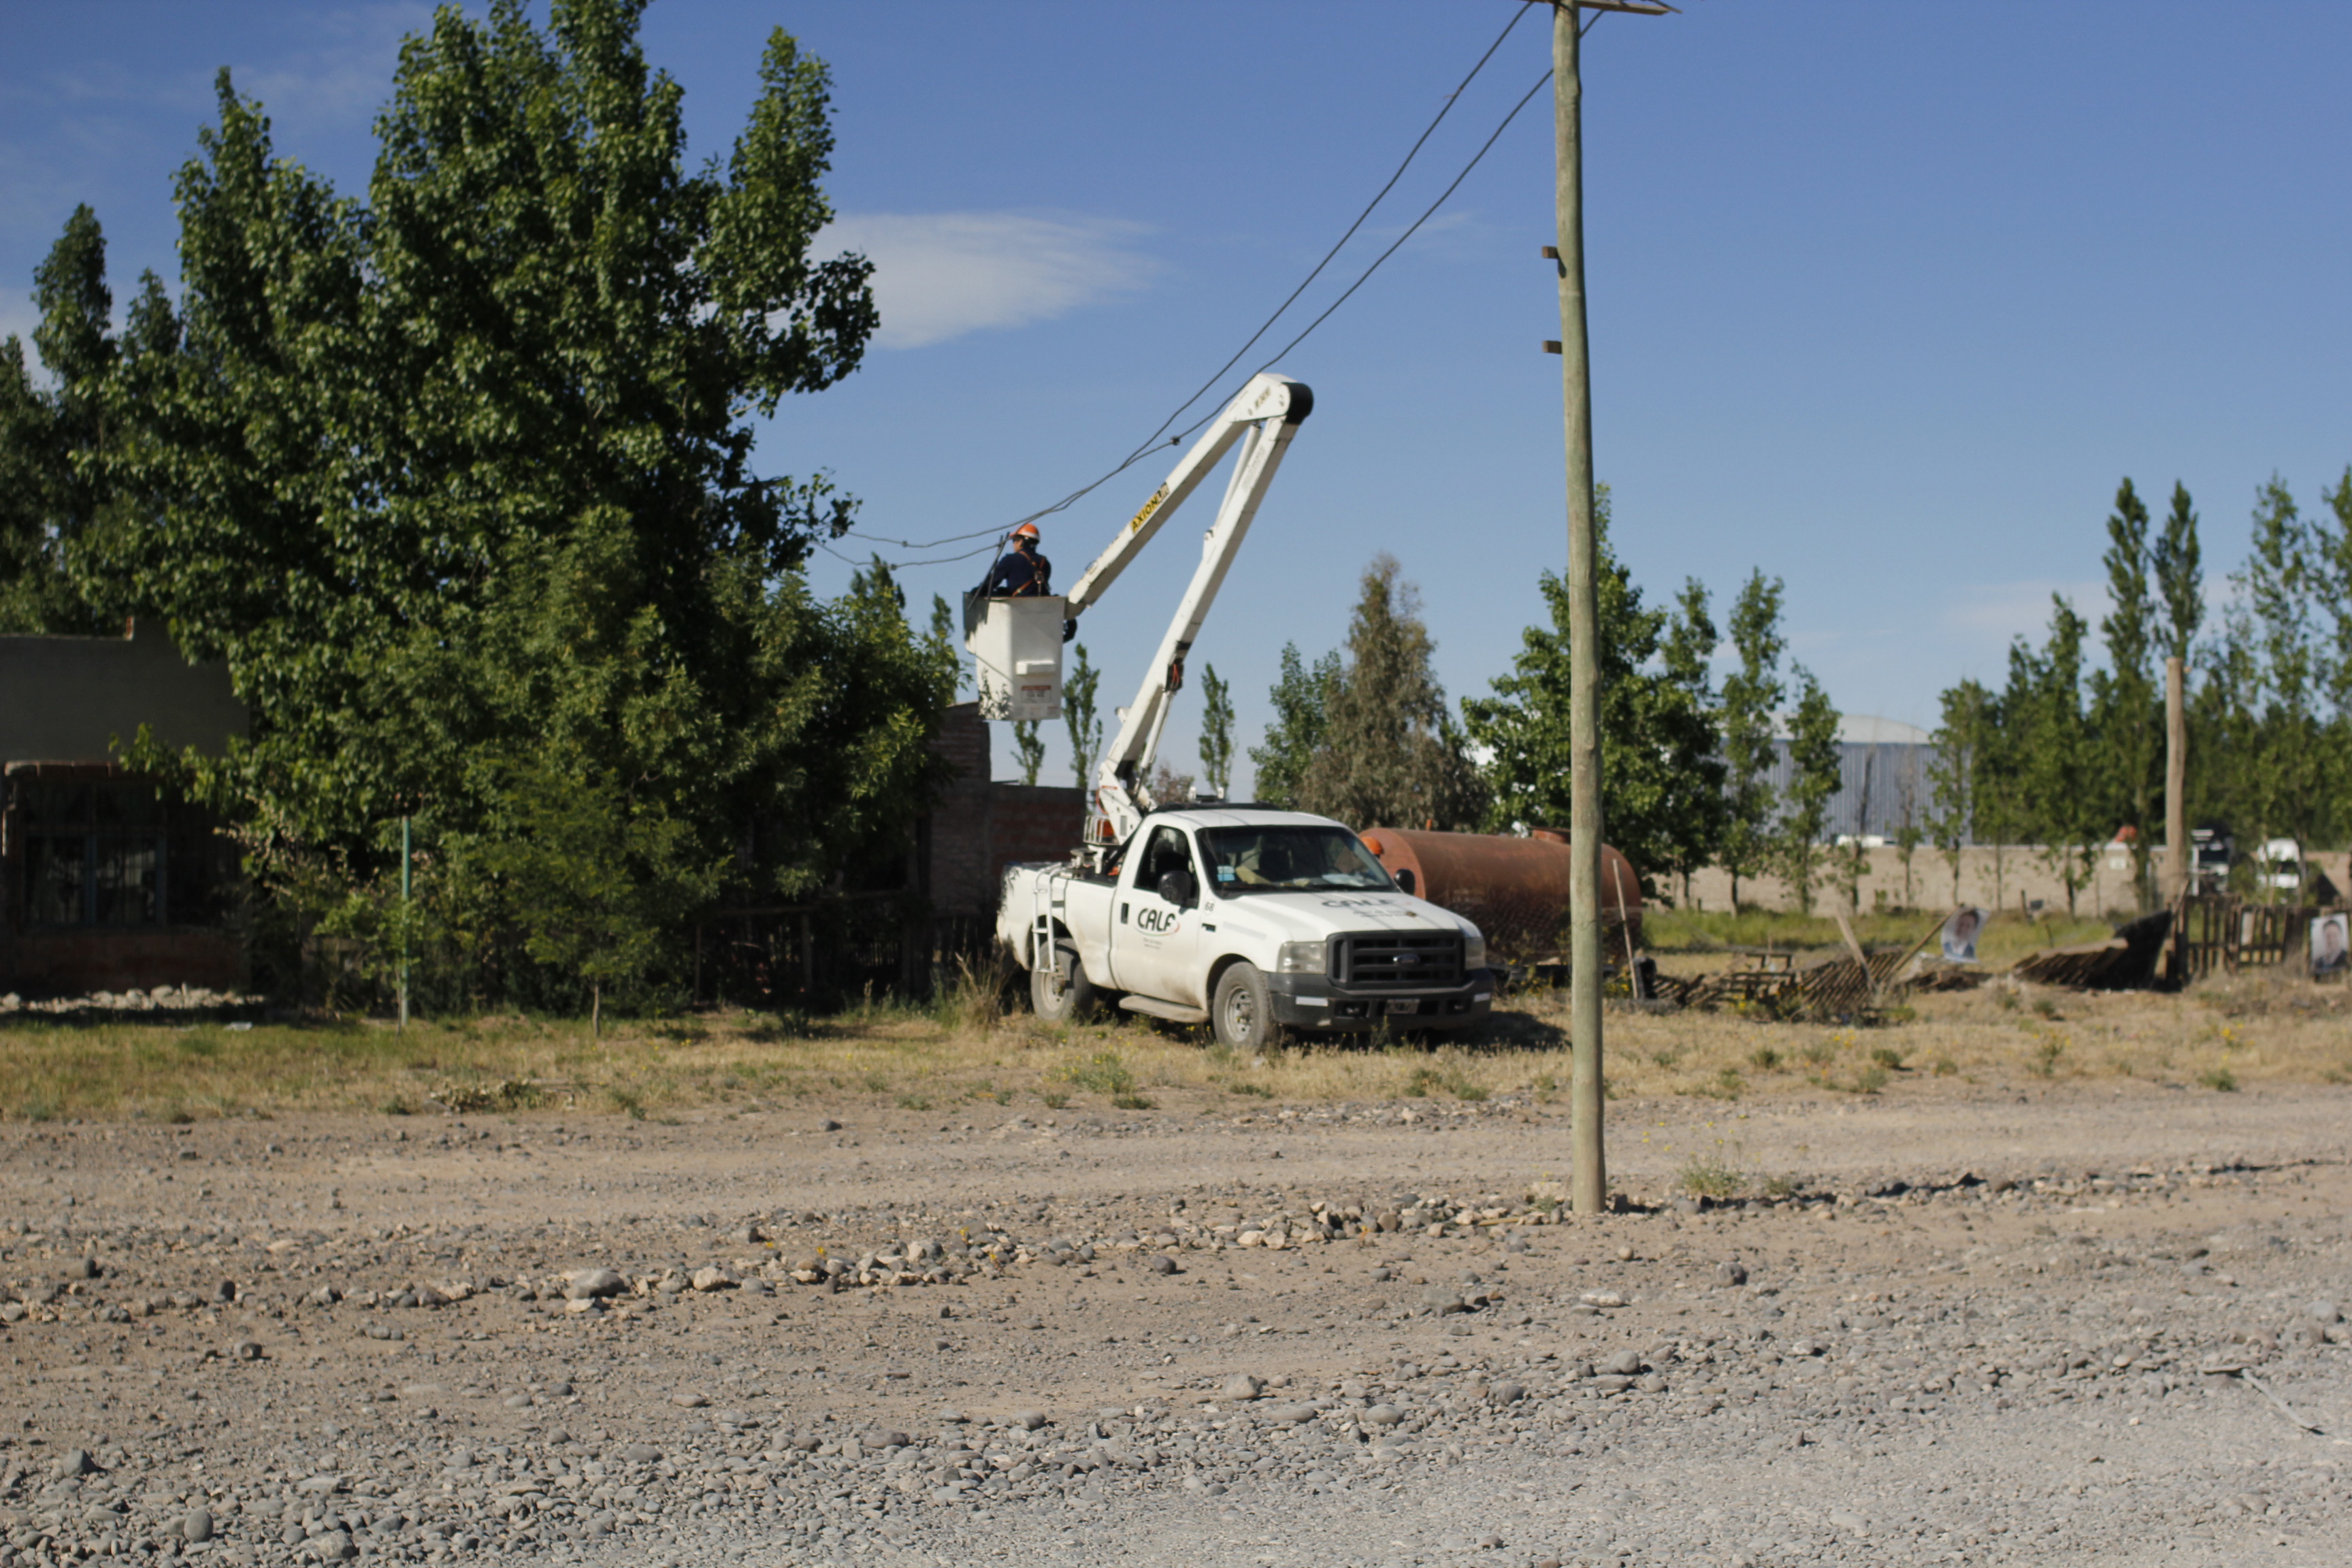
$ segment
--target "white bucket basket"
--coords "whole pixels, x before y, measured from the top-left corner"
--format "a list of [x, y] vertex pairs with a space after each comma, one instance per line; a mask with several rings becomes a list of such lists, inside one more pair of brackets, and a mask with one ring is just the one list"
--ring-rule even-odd
[[1066, 616], [1066, 601], [1061, 595], [982, 600], [981, 615], [966, 643], [974, 658], [980, 717], [989, 720], [1031, 722], [1061, 718], [1063, 628]]

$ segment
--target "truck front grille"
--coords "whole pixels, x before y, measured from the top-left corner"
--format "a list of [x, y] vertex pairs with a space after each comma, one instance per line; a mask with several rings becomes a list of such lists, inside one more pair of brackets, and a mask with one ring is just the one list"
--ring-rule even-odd
[[1462, 942], [1458, 933], [1418, 933], [1377, 932], [1342, 936], [1335, 940], [1334, 982], [1359, 990], [1390, 991], [1454, 987], [1463, 984]]

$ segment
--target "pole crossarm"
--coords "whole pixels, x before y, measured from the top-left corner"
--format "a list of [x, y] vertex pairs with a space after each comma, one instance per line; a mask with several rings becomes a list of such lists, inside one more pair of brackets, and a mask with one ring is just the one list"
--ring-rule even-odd
[[1635, 15], [1658, 16], [1680, 13], [1678, 8], [1661, 0], [1526, 0], [1526, 3], [1551, 5], [1559, 9], [1569, 10], [1586, 9], [1619, 12]]

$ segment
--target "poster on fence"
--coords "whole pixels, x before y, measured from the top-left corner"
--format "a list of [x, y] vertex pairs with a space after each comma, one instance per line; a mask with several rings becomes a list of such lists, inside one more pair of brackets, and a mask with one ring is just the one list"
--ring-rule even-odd
[[2347, 923], [2352, 918], [2343, 913], [2323, 914], [2313, 921], [2310, 930], [2310, 973], [2315, 977], [2343, 973], [2347, 963]]
[[1951, 916], [1944, 927], [1941, 943], [1942, 957], [1948, 962], [1961, 963], [1978, 963], [1977, 948], [1979, 932], [1990, 913], [1983, 909], [1963, 908]]

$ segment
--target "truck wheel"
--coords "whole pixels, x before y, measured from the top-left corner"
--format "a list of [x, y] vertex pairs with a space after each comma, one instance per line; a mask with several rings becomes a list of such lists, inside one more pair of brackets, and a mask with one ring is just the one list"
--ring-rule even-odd
[[1039, 1018], [1050, 1023], [1085, 1023], [1099, 1013], [1103, 996], [1087, 976], [1073, 943], [1055, 943], [1048, 962], [1034, 964], [1030, 973], [1032, 1009]]
[[1270, 990], [1261, 971], [1244, 961], [1233, 963], [1219, 978], [1211, 1016], [1214, 1035], [1220, 1043], [1232, 1050], [1255, 1054], [1271, 1043], [1277, 1032]]

